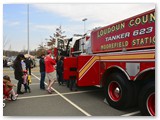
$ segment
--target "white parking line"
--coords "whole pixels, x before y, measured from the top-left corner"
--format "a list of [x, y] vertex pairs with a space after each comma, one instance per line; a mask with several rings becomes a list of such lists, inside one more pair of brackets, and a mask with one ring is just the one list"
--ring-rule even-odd
[[29, 83], [29, 87], [31, 85], [37, 85], [41, 83], [32, 83], [30, 85]]
[[89, 90], [85, 91], [79, 91], [73, 92], [61, 93], [63, 95], [71, 94], [84, 93], [88, 92], [99, 91], [97, 90]]
[[[91, 116], [92, 115], [88, 113], [77, 105], [70, 100], [64, 96], [59, 92], [53, 88], [52, 88], [56, 93], [68, 102], [76, 108], [87, 116]], [[33, 76], [39, 80], [41, 79], [39, 78], [32, 73]], [[45, 83], [46, 85], [48, 84], [46, 83]]]
[[130, 116], [135, 115], [139, 113], [140, 113], [140, 111], [136, 111], [134, 112], [133, 112], [122, 115], [120, 116]]
[[24, 99], [37, 98], [52, 96], [57, 96], [59, 94], [49, 94], [47, 95], [42, 95], [30, 96], [24, 97], [20, 97], [16, 98], [19, 99], [17, 100]]
[[[24, 99], [37, 98], [46, 97], [53, 96], [57, 96], [59, 94], [49, 94], [45, 95], [39, 95], [33, 96], [21, 97], [16, 98], [18, 99]], [[79, 91], [73, 92], [61, 93], [63, 95], [67, 95], [74, 94], [83, 93], [96, 91], [98, 90], [89, 90], [87, 91]]]

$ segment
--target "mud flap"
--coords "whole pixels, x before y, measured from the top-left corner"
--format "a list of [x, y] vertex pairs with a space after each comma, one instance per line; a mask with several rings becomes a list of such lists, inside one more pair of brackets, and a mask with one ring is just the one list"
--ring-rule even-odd
[[74, 90], [76, 91], [77, 89], [77, 84], [76, 86], [77, 81], [76, 83], [77, 77], [77, 57], [66, 57], [64, 60], [64, 72], [63, 77], [65, 81], [66, 79], [67, 83], [67, 88], [68, 86], [71, 91]]

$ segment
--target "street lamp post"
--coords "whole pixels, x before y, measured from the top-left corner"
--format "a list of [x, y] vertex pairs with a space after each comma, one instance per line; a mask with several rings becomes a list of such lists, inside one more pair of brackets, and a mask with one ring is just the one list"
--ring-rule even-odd
[[28, 32], [27, 30], [28, 34], [28, 36], [27, 34], [28, 38], [28, 54], [30, 54], [29, 41], [29, 3], [27, 6], [27, 24]]
[[84, 22], [84, 35], [85, 33], [85, 22], [87, 19], [88, 18], [85, 18], [81, 20]]
[[[88, 18], [85, 18], [81, 20], [84, 22], [84, 36], [85, 34], [85, 22], [87, 19]], [[82, 53], [84, 53], [84, 40], [82, 40], [82, 45], [81, 43], [82, 47]]]

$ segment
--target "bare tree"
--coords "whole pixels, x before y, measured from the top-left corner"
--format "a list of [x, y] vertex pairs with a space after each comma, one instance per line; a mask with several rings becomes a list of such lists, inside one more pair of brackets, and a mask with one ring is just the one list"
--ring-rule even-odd
[[5, 34], [3, 37], [3, 48], [4, 50], [6, 46], [10, 41]]

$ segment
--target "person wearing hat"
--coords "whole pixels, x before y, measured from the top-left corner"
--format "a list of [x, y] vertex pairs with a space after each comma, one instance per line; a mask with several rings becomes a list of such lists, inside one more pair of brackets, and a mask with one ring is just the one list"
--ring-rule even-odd
[[14, 71], [14, 75], [16, 80], [18, 80], [17, 87], [17, 94], [23, 94], [23, 92], [21, 92], [21, 87], [23, 83], [23, 72], [21, 62], [21, 60], [24, 60], [25, 58], [23, 54], [19, 54], [19, 56], [18, 54], [15, 60], [13, 65]]
[[52, 51], [50, 50], [47, 51], [47, 56], [45, 58], [45, 65], [46, 77], [49, 79], [47, 91], [49, 91], [47, 92], [51, 94], [52, 92], [51, 88], [54, 83], [55, 83], [56, 79], [56, 71], [54, 66], [56, 65], [56, 61], [53, 59], [52, 58]]

